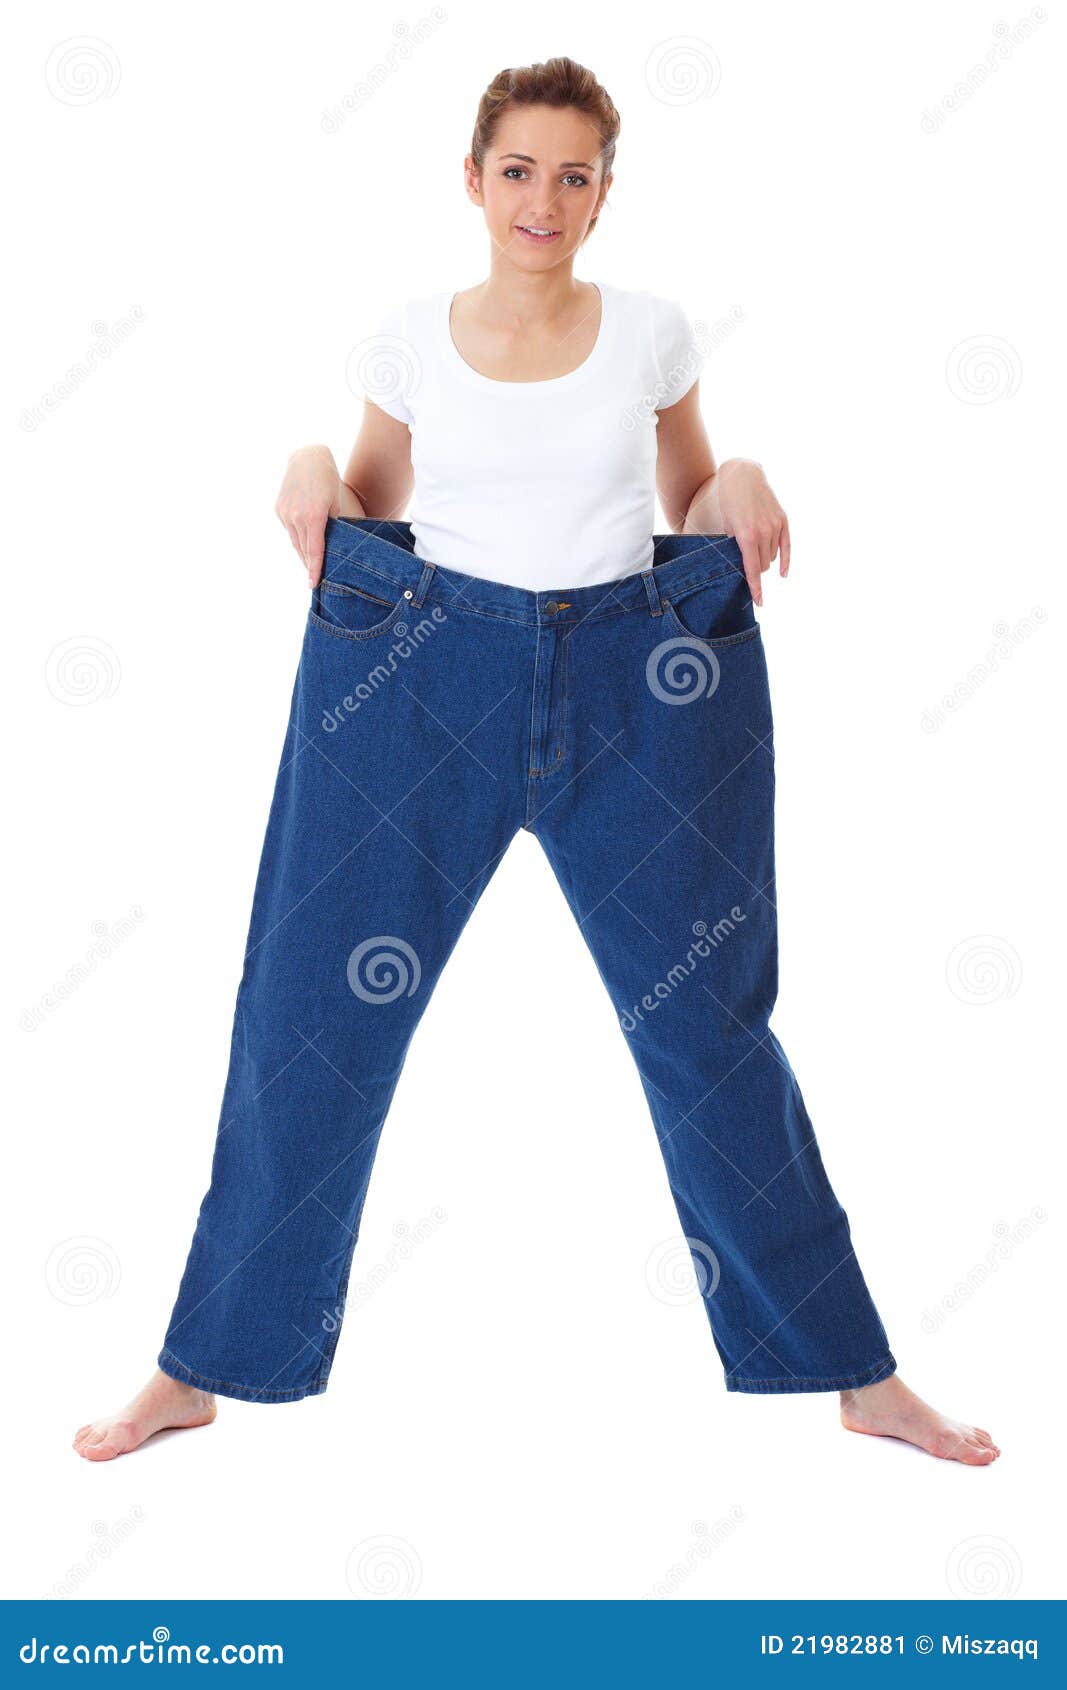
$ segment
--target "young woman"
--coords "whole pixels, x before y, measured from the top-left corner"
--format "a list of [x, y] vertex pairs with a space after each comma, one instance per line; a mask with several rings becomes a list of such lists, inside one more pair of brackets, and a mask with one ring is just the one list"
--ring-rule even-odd
[[[940, 1415], [901, 1382], [786, 1056], [767, 1024], [777, 991], [771, 716], [757, 606], [771, 561], [789, 571], [788, 522], [758, 464], [737, 459], [716, 467], [698, 409], [699, 350], [684, 312], [669, 299], [575, 279], [573, 259], [595, 226], [610, 186], [620, 118], [601, 85], [571, 60], [502, 71], [483, 95], [466, 168], [467, 196], [484, 211], [490, 242], [489, 277], [477, 287], [415, 298], [387, 318], [365, 361], [365, 419], [342, 480], [326, 446], [303, 447], [291, 457], [276, 508], [306, 568], [312, 598], [255, 892], [211, 1177], [155, 1375], [124, 1410], [80, 1429], [73, 1447], [91, 1461], [129, 1452], [157, 1430], [210, 1422], [217, 1394], [269, 1404], [325, 1390], [377, 1140], [416, 1024], [479, 894], [520, 826], [539, 838], [614, 1001], [649, 1101], [678, 1215], [701, 1272], [711, 1330], [731, 1391], [836, 1391], [845, 1428], [904, 1439], [937, 1456], [983, 1466], [1000, 1454], [987, 1431]], [[656, 489], [672, 532], [651, 533]], [[395, 520], [415, 486], [412, 522]]]

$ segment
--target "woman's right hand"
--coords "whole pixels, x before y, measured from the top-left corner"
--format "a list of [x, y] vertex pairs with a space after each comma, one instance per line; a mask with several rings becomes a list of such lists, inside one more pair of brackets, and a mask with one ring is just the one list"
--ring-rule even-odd
[[331, 451], [323, 444], [298, 448], [290, 457], [275, 509], [307, 571], [309, 587], [316, 587], [321, 575], [324, 547], [325, 526], [328, 517], [340, 515], [341, 505], [341, 479]]

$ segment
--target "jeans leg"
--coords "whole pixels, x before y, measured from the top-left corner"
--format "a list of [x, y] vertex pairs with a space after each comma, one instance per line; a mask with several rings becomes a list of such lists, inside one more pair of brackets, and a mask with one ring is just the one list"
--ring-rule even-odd
[[173, 1377], [221, 1394], [259, 1402], [288, 1401], [324, 1391], [332, 1363], [349, 1273], [378, 1139], [412, 1035], [459, 934], [521, 819], [521, 785], [498, 779], [499, 766], [521, 767], [529, 702], [518, 694], [507, 630], [458, 614], [436, 620], [413, 610], [407, 640], [398, 638], [396, 619], [385, 633], [355, 639], [309, 615], [257, 878], [211, 1174], [158, 1365]]
[[577, 625], [569, 638], [571, 764], [553, 796], [546, 796], [534, 825], [612, 998], [648, 1098], [677, 1212], [697, 1265], [707, 1312], [729, 1390], [763, 1392], [838, 1390], [877, 1382], [897, 1366], [853, 1249], [847, 1216], [830, 1185], [796, 1078], [768, 1022], [777, 994], [777, 940], [773, 846], [774, 752], [766, 666], [760, 630], [738, 599], [743, 582], [723, 585], [723, 623], [732, 633], [720, 643], [691, 639], [675, 618], [637, 613]]

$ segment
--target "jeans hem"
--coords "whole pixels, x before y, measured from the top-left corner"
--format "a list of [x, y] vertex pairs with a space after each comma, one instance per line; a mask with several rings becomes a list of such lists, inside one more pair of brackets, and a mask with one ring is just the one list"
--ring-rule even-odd
[[880, 1382], [896, 1371], [897, 1362], [891, 1353], [880, 1361], [865, 1369], [834, 1376], [805, 1378], [793, 1376], [782, 1378], [748, 1378], [729, 1373], [725, 1374], [726, 1390], [753, 1393], [797, 1393], [857, 1389]]
[[306, 1385], [286, 1390], [275, 1391], [234, 1382], [217, 1380], [196, 1372], [180, 1361], [164, 1347], [157, 1358], [157, 1365], [161, 1371], [180, 1382], [200, 1389], [214, 1395], [221, 1395], [243, 1401], [274, 1403], [291, 1402], [310, 1396], [321, 1394], [326, 1390], [328, 1374], [323, 1374]]

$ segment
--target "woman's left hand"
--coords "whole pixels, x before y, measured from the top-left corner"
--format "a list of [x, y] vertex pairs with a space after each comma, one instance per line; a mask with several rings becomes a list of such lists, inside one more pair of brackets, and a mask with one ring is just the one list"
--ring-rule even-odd
[[724, 531], [736, 539], [742, 553], [746, 578], [755, 605], [763, 604], [761, 574], [769, 569], [776, 555], [780, 552], [780, 576], [787, 577], [790, 561], [790, 538], [787, 517], [771, 489], [761, 466], [752, 460], [736, 459], [723, 462], [717, 475], [719, 506]]

